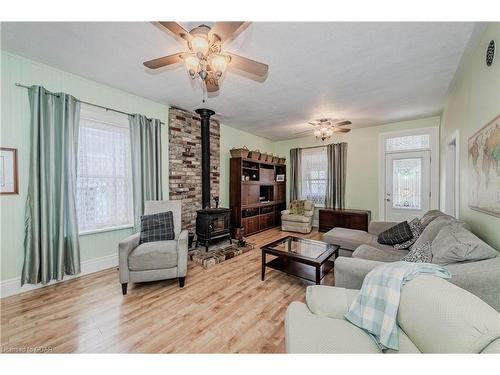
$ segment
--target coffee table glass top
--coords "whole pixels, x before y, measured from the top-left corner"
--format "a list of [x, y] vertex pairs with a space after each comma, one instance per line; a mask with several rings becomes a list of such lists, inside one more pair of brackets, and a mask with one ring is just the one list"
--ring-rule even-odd
[[289, 236], [274, 242], [265, 246], [268, 248], [285, 253], [289, 255], [295, 254], [304, 257], [312, 259], [316, 259], [326, 252], [331, 250], [332, 246], [328, 244], [323, 242], [299, 238], [297, 237]]

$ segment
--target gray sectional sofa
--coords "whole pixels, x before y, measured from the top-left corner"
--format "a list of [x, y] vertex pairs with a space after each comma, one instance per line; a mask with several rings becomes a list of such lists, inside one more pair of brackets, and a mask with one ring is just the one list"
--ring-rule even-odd
[[[436, 210], [430, 210], [420, 219], [424, 229], [413, 246], [418, 246], [427, 241], [431, 244], [432, 257], [432, 263], [445, 266], [452, 274], [451, 282], [474, 294], [500, 312], [500, 257], [497, 251], [470, 232], [467, 224]], [[341, 228], [335, 228], [324, 234], [324, 241], [334, 244], [340, 245], [339, 258], [336, 259], [334, 271], [335, 277], [335, 285], [349, 289], [360, 289], [364, 278], [368, 272], [384, 262], [400, 261], [410, 250], [395, 250], [392, 246], [379, 244], [377, 240], [378, 234], [397, 223], [374, 221], [369, 224], [368, 232]]]

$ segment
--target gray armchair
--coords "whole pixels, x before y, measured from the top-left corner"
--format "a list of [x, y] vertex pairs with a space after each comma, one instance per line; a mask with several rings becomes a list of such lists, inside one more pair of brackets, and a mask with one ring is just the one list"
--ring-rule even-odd
[[181, 230], [181, 200], [175, 200], [171, 201], [145, 201], [145, 214], [151, 214], [170, 211], [173, 212], [175, 239], [167, 241], [150, 242], [139, 244], [140, 236], [139, 232], [123, 240], [119, 244], [119, 277], [122, 288], [123, 295], [127, 295], [127, 288], [128, 282], [144, 282], [168, 279], [178, 278], [180, 287], [184, 286], [185, 278], [187, 271], [188, 249], [188, 230]]

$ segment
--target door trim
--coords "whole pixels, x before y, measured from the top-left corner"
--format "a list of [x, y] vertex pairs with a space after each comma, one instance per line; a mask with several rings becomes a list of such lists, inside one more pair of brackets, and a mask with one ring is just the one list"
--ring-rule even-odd
[[[442, 194], [441, 207], [441, 212], [447, 212], [447, 199], [448, 187], [449, 189], [448, 183], [451, 182], [447, 176], [449, 167], [449, 162], [448, 157], [453, 156], [455, 165], [454, 166], [454, 192], [455, 218], [459, 219], [460, 215], [460, 143], [459, 130], [457, 129], [449, 136], [446, 145], [446, 150], [444, 150], [445, 157], [444, 164], [444, 181]], [[449, 154], [449, 146], [455, 144], [455, 150], [454, 155]]]
[[[385, 163], [385, 140], [392, 137], [425, 134], [430, 134], [430, 146], [431, 162], [430, 166], [431, 174], [431, 190], [430, 209], [439, 209], [439, 140], [439, 127], [427, 127], [423, 128], [386, 132], [379, 134], [379, 151], [378, 155], [379, 163], [378, 186], [379, 214], [379, 220], [385, 220], [385, 176], [386, 172]], [[408, 152], [413, 150], [406, 150], [402, 152]]]

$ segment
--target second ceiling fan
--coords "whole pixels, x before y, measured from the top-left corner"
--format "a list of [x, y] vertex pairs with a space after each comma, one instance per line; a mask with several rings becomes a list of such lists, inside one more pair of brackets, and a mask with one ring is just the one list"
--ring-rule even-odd
[[216, 22], [212, 28], [206, 25], [199, 25], [189, 32], [176, 22], [158, 22], [161, 26], [186, 42], [188, 51], [165, 56], [144, 62], [145, 66], [151, 69], [157, 69], [166, 66], [183, 62], [191, 79], [200, 78], [206, 86], [208, 92], [215, 92], [219, 90], [219, 81], [227, 67], [238, 69], [248, 73], [255, 78], [262, 78], [266, 76], [269, 68], [266, 64], [223, 50], [224, 44], [233, 39], [249, 25], [245, 22]]

